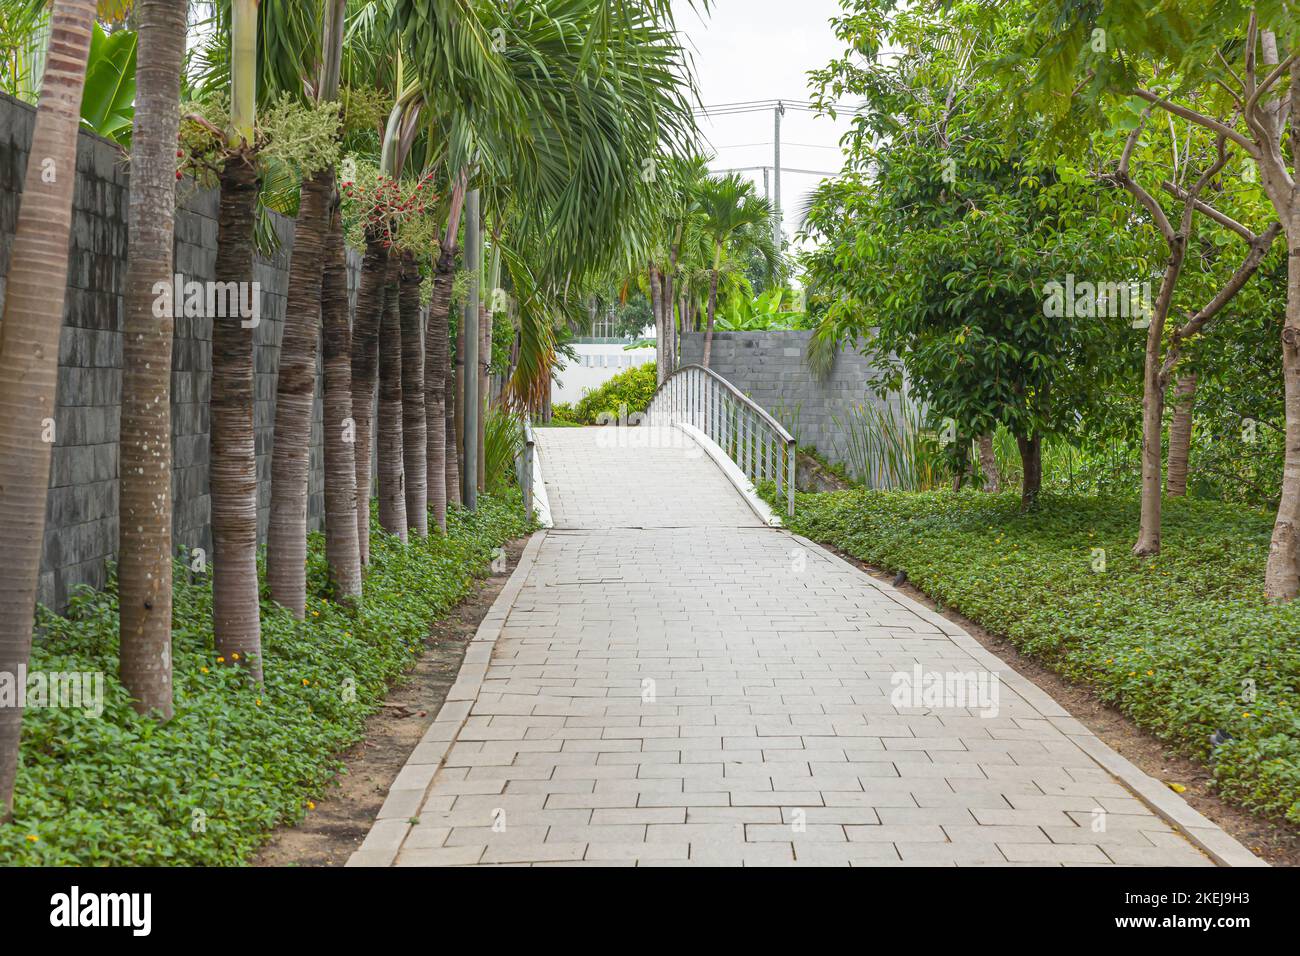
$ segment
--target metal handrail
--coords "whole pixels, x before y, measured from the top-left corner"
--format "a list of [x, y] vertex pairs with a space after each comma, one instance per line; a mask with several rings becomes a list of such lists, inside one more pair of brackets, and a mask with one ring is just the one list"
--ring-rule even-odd
[[680, 367], [660, 385], [646, 410], [646, 424], [688, 424], [706, 435], [736, 464], [750, 481], [770, 480], [775, 482], [778, 497], [786, 497], [788, 515], [793, 516], [797, 455], [796, 440], [773, 416], [719, 374], [701, 365], [693, 364]]

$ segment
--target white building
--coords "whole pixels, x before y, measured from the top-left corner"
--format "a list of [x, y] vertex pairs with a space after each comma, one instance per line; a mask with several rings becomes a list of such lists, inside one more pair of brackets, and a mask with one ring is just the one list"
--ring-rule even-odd
[[598, 388], [619, 373], [643, 364], [655, 362], [657, 353], [654, 347], [627, 349], [625, 340], [579, 340], [571, 345], [578, 357], [577, 361], [560, 357], [559, 362], [563, 363], [552, 385], [552, 404], [576, 403], [588, 392]]

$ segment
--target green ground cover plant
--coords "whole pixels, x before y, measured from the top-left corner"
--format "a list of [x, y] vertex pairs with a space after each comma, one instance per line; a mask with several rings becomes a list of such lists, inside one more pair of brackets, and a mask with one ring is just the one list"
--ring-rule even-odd
[[361, 602], [355, 609], [332, 600], [322, 537], [313, 534], [309, 546], [308, 614], [302, 623], [264, 596], [262, 606], [266, 682], [259, 688], [212, 650], [210, 579], [177, 564], [173, 632], [176, 716], [166, 724], [136, 714], [116, 676], [118, 649], [117, 600], [113, 589], [80, 594], [64, 618], [41, 611], [43, 634], [33, 649], [30, 671], [103, 671], [106, 707], [98, 719], [67, 708], [26, 710], [14, 823], [0, 828], [0, 865], [237, 865], [247, 862], [275, 827], [296, 823], [343, 766], [336, 755], [361, 738], [366, 719], [378, 709], [390, 684], [421, 655], [431, 623], [467, 595], [475, 578], [485, 575], [496, 548], [528, 531], [517, 490], [507, 495], [480, 495], [477, 513], [452, 509], [447, 537], [414, 538], [406, 545], [372, 527], [372, 561]]

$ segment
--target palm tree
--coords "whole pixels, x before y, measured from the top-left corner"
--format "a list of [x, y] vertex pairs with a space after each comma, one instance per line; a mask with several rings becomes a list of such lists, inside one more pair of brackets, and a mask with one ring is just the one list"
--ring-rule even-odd
[[[327, 259], [331, 210], [335, 196], [335, 171], [331, 164], [302, 178], [277, 379], [270, 514], [267, 547], [267, 580], [272, 597], [301, 620], [305, 614], [309, 444], [322, 316], [323, 266]], [[305, 72], [314, 87], [316, 104], [337, 101], [344, 29], [344, 0], [327, 0], [322, 11], [319, 53]], [[347, 584], [338, 596], [347, 599], [355, 597], [350, 550], [336, 556], [342, 566], [335, 573], [336, 584]], [[328, 420], [326, 448], [336, 456], [351, 454], [340, 447], [342, 420]], [[335, 375], [329, 383], [336, 389], [329, 402], [332, 411], [343, 411], [342, 384]], [[329, 469], [337, 479], [342, 469]], [[352, 417], [349, 397], [346, 417]]]
[[771, 234], [773, 207], [769, 201], [757, 196], [753, 183], [734, 173], [721, 177], [710, 177], [699, 183], [696, 194], [702, 229], [712, 243], [712, 266], [707, 311], [707, 323], [702, 365], [709, 368], [717, 302], [718, 278], [724, 252], [752, 249], [762, 254], [768, 264], [769, 272], [775, 271], [778, 255]]
[[384, 530], [406, 542], [407, 534], [403, 464], [402, 349], [400, 307], [399, 258], [391, 254], [388, 260], [387, 275], [379, 337], [379, 402], [377, 416], [379, 503], [379, 521]]
[[447, 225], [442, 237], [432, 279], [433, 283], [426, 330], [425, 407], [427, 419], [427, 480], [428, 498], [438, 530], [445, 533], [448, 500], [454, 489], [452, 470], [455, 460], [455, 453], [448, 455], [449, 411], [447, 398], [450, 359], [449, 316], [457, 241], [467, 186], [467, 171], [462, 169], [456, 176], [451, 188]]
[[186, 5], [168, 0], [138, 0], [134, 9], [139, 38], [129, 191], [128, 262], [125, 283], [123, 330], [123, 374], [120, 440], [119, 605], [120, 675], [138, 711], [170, 718], [173, 712], [171, 661], [172, 533], [171, 369], [174, 328], [173, 297], [167, 294], [158, 315], [156, 286], [172, 289], [173, 275], [176, 145], [179, 122], [180, 79], [186, 36]]
[[399, 278], [399, 299], [401, 355], [403, 465], [408, 532], [422, 538], [428, 536], [428, 510], [427, 425], [425, 403], [425, 366], [420, 297], [421, 273], [414, 254], [408, 247], [402, 251]]
[[[14, 238], [0, 336], [0, 532], [0, 671], [16, 675], [29, 659], [46, 510], [55, 408], [59, 345], [65, 294], [72, 200], [76, 177], [77, 135], [85, 69], [95, 14], [95, 0], [55, 0], [51, 16], [49, 45]], [[0, 707], [0, 823], [11, 817], [23, 707]]]
[[[238, 317], [213, 317], [212, 374], [210, 413], [210, 483], [213, 553], [213, 621], [216, 650], [225, 660], [246, 665], [253, 680], [260, 683], [262, 673], [257, 562], [257, 482], [254, 431], [254, 375], [252, 334]], [[231, 0], [231, 107], [224, 162], [220, 175], [220, 197], [215, 277], [218, 282], [249, 283], [253, 274], [255, 218], [259, 194], [255, 124], [256, 104], [257, 0]]]

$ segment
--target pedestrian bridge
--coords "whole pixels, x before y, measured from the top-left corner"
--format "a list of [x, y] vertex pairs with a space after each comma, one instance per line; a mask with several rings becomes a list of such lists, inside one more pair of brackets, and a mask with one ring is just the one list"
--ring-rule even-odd
[[458, 680], [391, 790], [376, 823], [350, 865], [1187, 865], [1259, 861], [1178, 797], [1120, 757], [1046, 694], [950, 621], [818, 546], [775, 525], [780, 516], [757, 505], [745, 482], [771, 481], [788, 507], [794, 442], [702, 371], [687, 369], [665, 385], [640, 428], [537, 429], [540, 490], [552, 527], [536, 533], [467, 651]]

